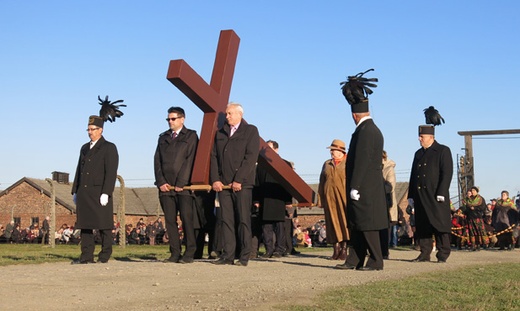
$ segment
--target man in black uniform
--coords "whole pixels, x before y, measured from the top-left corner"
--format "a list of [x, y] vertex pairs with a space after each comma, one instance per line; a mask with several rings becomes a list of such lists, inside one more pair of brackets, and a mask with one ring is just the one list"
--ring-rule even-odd
[[[428, 262], [433, 248], [433, 240], [431, 236], [435, 236], [437, 251], [436, 257], [439, 263], [445, 263], [450, 254], [451, 215], [449, 189], [453, 173], [453, 163], [450, 148], [440, 144], [434, 138], [435, 131], [433, 125], [421, 125], [419, 129], [419, 141], [422, 147], [415, 152], [410, 179], [408, 196], [409, 204], [415, 211], [416, 234], [419, 241], [420, 254], [413, 262]], [[430, 122], [427, 115], [427, 123], [439, 125], [436, 121]], [[444, 121], [439, 114], [437, 118]], [[431, 107], [435, 113], [439, 113]]]
[[[346, 167], [347, 189], [347, 215], [348, 227], [351, 232], [351, 241], [354, 252], [350, 252], [344, 264], [335, 266], [340, 269], [375, 270], [383, 270], [383, 259], [379, 236], [379, 230], [387, 228], [389, 224], [384, 185], [381, 156], [383, 152], [384, 139], [382, 134], [371, 118], [368, 105], [368, 94], [373, 93], [367, 86], [375, 87], [376, 85], [370, 82], [377, 82], [376, 78], [370, 79], [362, 77], [365, 72], [354, 76], [349, 76], [343, 88], [343, 93], [351, 106], [352, 116], [357, 128], [351, 137]], [[369, 257], [365, 265], [365, 258], [368, 250]]]
[[102, 137], [104, 121], [103, 117], [90, 116], [87, 129], [90, 141], [82, 146], [72, 189], [72, 193], [76, 205], [77, 219], [76, 228], [81, 229], [81, 257], [71, 263], [76, 264], [82, 264], [95, 263], [94, 257], [95, 243], [93, 230], [96, 229], [100, 232], [102, 248], [97, 260], [102, 263], [108, 262], [112, 253], [113, 202], [113, 193], [117, 176], [118, 162], [118, 154], [116, 146]]
[[[154, 158], [155, 184], [159, 190], [159, 200], [165, 216], [166, 228], [169, 236], [170, 250], [171, 255], [165, 262], [193, 263], [196, 247], [196, 235], [194, 225], [195, 210], [194, 201], [188, 190], [184, 190], [183, 187], [189, 185], [198, 141], [198, 137], [195, 131], [188, 129], [184, 126], [185, 112], [181, 107], [170, 107], [168, 111], [167, 121], [170, 128], [160, 135]], [[177, 213], [180, 213], [184, 233], [186, 240], [186, 247], [184, 255], [180, 256], [181, 248], [177, 220]]]

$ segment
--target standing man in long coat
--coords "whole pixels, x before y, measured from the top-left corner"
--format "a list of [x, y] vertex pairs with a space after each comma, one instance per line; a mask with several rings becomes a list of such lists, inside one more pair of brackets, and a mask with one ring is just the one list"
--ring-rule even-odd
[[81, 257], [71, 263], [76, 264], [82, 264], [95, 263], [94, 256], [95, 245], [93, 229], [98, 230], [101, 236], [102, 248], [98, 256], [98, 262], [107, 263], [112, 253], [113, 238], [112, 234], [113, 224], [113, 193], [117, 176], [118, 162], [118, 153], [115, 144], [108, 141], [102, 136], [103, 132], [104, 118], [96, 116], [90, 116], [87, 129], [90, 141], [81, 147], [79, 159], [72, 188], [72, 193], [76, 206], [77, 217], [76, 228], [81, 229]]
[[[351, 240], [354, 251], [349, 254], [344, 264], [336, 266], [340, 269], [383, 270], [383, 259], [379, 236], [379, 230], [387, 228], [389, 224], [382, 171], [382, 162], [381, 158], [384, 142], [383, 135], [374, 122], [370, 115], [368, 104], [368, 94], [373, 93], [368, 87], [377, 87], [372, 82], [377, 82], [376, 78], [370, 79], [362, 77], [365, 72], [357, 75], [348, 77], [348, 82], [344, 83], [343, 93], [351, 106], [352, 116], [357, 128], [352, 135], [349, 147], [346, 167], [347, 189], [347, 220], [351, 235]], [[365, 265], [365, 258], [368, 252], [369, 257]]]
[[416, 235], [419, 240], [420, 254], [413, 262], [428, 262], [433, 248], [433, 240], [431, 236], [435, 236], [437, 252], [436, 256], [439, 263], [445, 263], [450, 254], [451, 216], [449, 189], [453, 173], [453, 164], [451, 150], [446, 146], [439, 144], [435, 139], [434, 125], [421, 125], [419, 129], [419, 141], [422, 147], [415, 152], [410, 176], [408, 197], [409, 205], [413, 207], [415, 211]]
[[[214, 148], [211, 155], [210, 180], [213, 190], [218, 193], [220, 207], [217, 208], [217, 221], [221, 226], [220, 233], [223, 250], [219, 260], [214, 264], [223, 265], [234, 265], [235, 252], [237, 242], [235, 234], [235, 222], [238, 229], [238, 241], [240, 245], [239, 261], [235, 264], [247, 267], [252, 247], [251, 215], [252, 197], [252, 191], [255, 181], [255, 165], [258, 158], [260, 141], [258, 130], [256, 126], [246, 123], [243, 119], [243, 107], [237, 103], [229, 103], [226, 109], [226, 122], [223, 127], [218, 130], [215, 136]], [[231, 189], [223, 189], [227, 185]]]
[[[197, 215], [194, 205], [194, 199], [187, 190], [182, 187], [189, 185], [198, 141], [198, 137], [195, 131], [184, 127], [185, 111], [180, 107], [170, 107], [168, 111], [167, 121], [169, 126], [168, 130], [162, 133], [159, 137], [154, 159], [155, 184], [159, 191], [159, 200], [165, 216], [166, 229], [169, 236], [170, 251], [171, 255], [164, 262], [193, 263], [196, 249], [196, 232], [194, 219]], [[181, 243], [179, 235], [177, 218], [180, 213], [184, 233], [186, 238], [186, 249], [181, 259]]]
[[[255, 201], [259, 203], [261, 222], [262, 220], [262, 234], [266, 252], [262, 258], [281, 257], [286, 251], [285, 216], [286, 207], [292, 204], [292, 195], [262, 167], [257, 165], [256, 176], [256, 184], [253, 192]], [[277, 154], [278, 152], [279, 144], [275, 141], [270, 140], [266, 142]], [[290, 162], [286, 161], [287, 165], [291, 166]]]

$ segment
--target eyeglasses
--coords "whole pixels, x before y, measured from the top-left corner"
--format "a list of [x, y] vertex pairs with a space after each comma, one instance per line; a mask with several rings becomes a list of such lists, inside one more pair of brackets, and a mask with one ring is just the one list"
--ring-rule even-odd
[[99, 130], [101, 128], [91, 128], [93, 129], [88, 129], [86, 130], [87, 132]]
[[181, 117], [177, 117], [173, 118], [166, 118], [167, 123], [168, 121], [172, 121], [172, 122], [176, 120], [177, 119], [183, 118]]

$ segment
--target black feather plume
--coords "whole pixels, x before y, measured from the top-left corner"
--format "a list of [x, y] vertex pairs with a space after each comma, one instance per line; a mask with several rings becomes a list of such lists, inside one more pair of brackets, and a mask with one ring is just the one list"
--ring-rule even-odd
[[426, 120], [426, 124], [431, 124], [435, 126], [440, 125], [445, 122], [443, 118], [436, 109], [432, 106], [431, 106], [426, 109], [424, 109], [424, 112]]
[[102, 117], [105, 122], [107, 121], [114, 122], [117, 120], [115, 119], [124, 115], [124, 113], [118, 109], [121, 107], [126, 107], [126, 105], [121, 104], [118, 105], [116, 104], [124, 102], [124, 100], [119, 100], [112, 102], [111, 103], [108, 99], [108, 94], [103, 101], [98, 95], [99, 104], [102, 106], [99, 113], [100, 117]]
[[378, 82], [378, 78], [366, 78], [362, 76], [367, 73], [375, 69], [370, 69], [353, 76], [348, 76], [348, 80], [340, 83], [342, 90], [344, 96], [350, 105], [356, 104], [362, 102], [366, 102], [368, 99], [368, 95], [372, 94], [373, 92], [370, 87], [374, 88], [378, 86], [371, 82]]

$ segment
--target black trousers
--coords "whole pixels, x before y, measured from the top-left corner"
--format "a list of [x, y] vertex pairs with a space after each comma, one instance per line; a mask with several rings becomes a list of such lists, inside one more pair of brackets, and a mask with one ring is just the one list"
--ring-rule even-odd
[[283, 255], [286, 251], [286, 243], [285, 238], [286, 240], [285, 229], [285, 221], [280, 221], [274, 222], [276, 221], [266, 222], [262, 223], [263, 239], [266, 250], [266, 254], [273, 254], [273, 251]]
[[287, 254], [291, 254], [293, 250], [293, 220], [291, 219], [285, 219], [284, 225], [285, 239], [285, 245], [286, 249], [285, 253]]
[[[81, 252], [80, 261], [94, 261], [95, 241], [94, 236], [93, 229], [81, 229]], [[97, 231], [99, 231], [101, 238], [101, 250], [98, 256], [98, 261], [107, 261], [110, 259], [112, 252], [112, 246], [113, 242], [112, 229], [101, 229]]]
[[177, 195], [173, 196], [160, 196], [160, 201], [165, 217], [166, 228], [169, 238], [171, 257], [176, 259], [180, 258], [181, 248], [181, 243], [178, 229], [177, 216], [180, 212], [181, 221], [186, 242], [186, 248], [184, 254], [184, 258], [194, 258], [196, 247], [196, 233], [194, 227], [194, 222], [195, 212], [193, 204], [193, 198], [189, 195]]
[[[237, 246], [237, 239], [240, 244], [240, 253], [238, 257], [242, 261], [248, 261], [252, 250], [251, 206], [252, 204], [252, 188], [242, 188], [242, 190], [237, 192], [226, 190], [219, 192], [219, 196], [220, 210], [217, 214], [217, 222], [221, 227], [219, 228], [220, 234], [220, 241], [223, 251], [220, 257], [227, 260], [233, 260], [235, 257], [235, 253]], [[235, 233], [235, 223], [237, 226], [237, 236]]]
[[433, 250], [433, 237], [435, 238], [437, 251], [436, 258], [439, 260], [446, 261], [449, 256], [451, 252], [451, 243], [450, 239], [451, 233], [444, 232], [440, 232], [430, 225], [424, 225], [420, 226], [417, 226], [416, 234], [418, 239], [418, 243], [420, 248], [420, 253], [419, 258], [425, 260], [430, 260], [430, 257]]
[[[379, 235], [380, 234], [378, 230], [374, 231], [359, 231], [351, 230], [351, 236], [352, 250], [347, 258], [346, 263], [353, 266], [360, 268], [364, 266], [377, 269], [383, 269], [383, 259]], [[366, 263], [364, 262], [368, 251], [369, 257]]]

